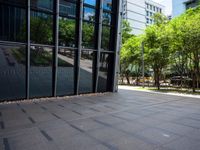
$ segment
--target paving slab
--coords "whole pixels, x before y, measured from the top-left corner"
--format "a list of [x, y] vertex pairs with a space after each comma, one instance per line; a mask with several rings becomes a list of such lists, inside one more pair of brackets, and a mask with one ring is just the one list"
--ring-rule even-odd
[[120, 89], [118, 93], [99, 94], [91, 96], [86, 95], [67, 98], [60, 98], [26, 101], [7, 103], [0, 104], [0, 150], [198, 150], [200, 146], [200, 99], [192, 97], [188, 97], [173, 95], [169, 95], [146, 92], [135, 91], [126, 89]]

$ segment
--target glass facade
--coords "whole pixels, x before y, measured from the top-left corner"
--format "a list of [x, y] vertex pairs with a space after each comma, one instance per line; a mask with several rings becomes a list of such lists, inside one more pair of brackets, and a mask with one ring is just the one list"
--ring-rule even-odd
[[114, 83], [113, 79], [114, 69], [114, 58], [116, 50], [117, 23], [118, 19], [117, 11], [119, 0], [44, 0], [0, 0], [0, 101], [32, 98], [74, 95], [86, 93], [101, 92], [112, 91]]

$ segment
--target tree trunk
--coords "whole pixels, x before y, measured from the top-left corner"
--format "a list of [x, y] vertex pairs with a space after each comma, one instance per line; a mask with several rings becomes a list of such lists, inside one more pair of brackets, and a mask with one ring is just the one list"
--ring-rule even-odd
[[129, 75], [127, 74], [126, 73], [127, 84], [130, 85]]
[[193, 92], [195, 92], [196, 81], [195, 80], [195, 73], [193, 71], [192, 76], [192, 81], [193, 85], [192, 86]]

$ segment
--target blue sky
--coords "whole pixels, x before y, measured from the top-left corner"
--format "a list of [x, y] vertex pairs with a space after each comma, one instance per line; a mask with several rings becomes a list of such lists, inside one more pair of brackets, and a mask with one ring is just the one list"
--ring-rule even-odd
[[166, 15], [170, 15], [172, 11], [172, 0], [152, 0], [159, 3], [160, 3], [165, 6], [165, 13]]

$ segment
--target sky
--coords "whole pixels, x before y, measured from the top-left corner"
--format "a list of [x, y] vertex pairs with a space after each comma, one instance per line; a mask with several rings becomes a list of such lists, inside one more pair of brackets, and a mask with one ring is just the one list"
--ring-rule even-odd
[[172, 0], [152, 0], [159, 3], [165, 6], [165, 14], [167, 15], [171, 15], [172, 11]]

